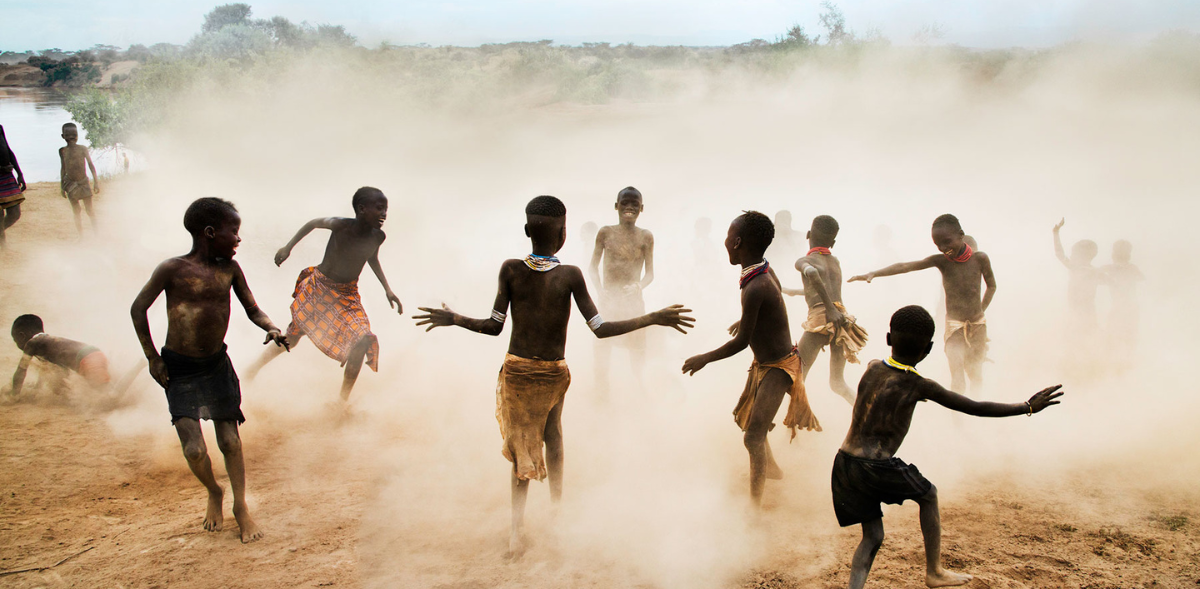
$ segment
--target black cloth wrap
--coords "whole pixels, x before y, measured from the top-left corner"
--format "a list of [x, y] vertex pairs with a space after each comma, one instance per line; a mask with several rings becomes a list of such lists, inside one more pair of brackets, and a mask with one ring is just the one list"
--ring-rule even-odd
[[245, 422], [245, 418], [240, 408], [241, 398], [240, 383], [227, 353], [227, 346], [223, 345], [219, 352], [209, 357], [196, 358], [179, 354], [164, 347], [160, 353], [167, 367], [168, 379], [166, 394], [173, 424], [181, 418], [235, 421], [240, 424]]
[[934, 486], [921, 474], [916, 466], [908, 464], [895, 457], [882, 460], [861, 458], [839, 450], [832, 469], [832, 491], [834, 507], [839, 524], [844, 527], [882, 518], [881, 503], [898, 504], [925, 496]]

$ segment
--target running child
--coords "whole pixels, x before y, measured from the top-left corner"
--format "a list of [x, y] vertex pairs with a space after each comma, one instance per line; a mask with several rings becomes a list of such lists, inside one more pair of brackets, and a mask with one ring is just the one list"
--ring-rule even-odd
[[[68, 145], [59, 149], [61, 188], [62, 195], [70, 201], [78, 234], [83, 235], [81, 208], [85, 209], [95, 231], [96, 221], [92, 203], [93, 194], [99, 194], [100, 190], [98, 176], [87, 147], [78, 145], [78, 129], [75, 123], [68, 122], [62, 126], [62, 137]], [[93, 182], [89, 184], [87, 170], [91, 171]]]
[[517, 557], [524, 551], [523, 518], [529, 479], [543, 480], [549, 475], [551, 499], [557, 505], [562, 493], [563, 449], [561, 419], [564, 398], [571, 379], [564, 357], [571, 298], [595, 335], [600, 338], [613, 337], [652, 325], [670, 326], [683, 334], [695, 321], [684, 314], [691, 311], [677, 305], [624, 321], [604, 321], [589, 295], [583, 274], [577, 266], [562, 265], [555, 255], [566, 241], [566, 207], [554, 196], [538, 196], [526, 206], [525, 234], [531, 239], [532, 253], [523, 259], [507, 259], [500, 267], [498, 289], [490, 318], [466, 318], [443, 305], [441, 309], [420, 307], [424, 314], [415, 316], [418, 325], [428, 325], [427, 331], [440, 326], [456, 326], [494, 337], [501, 333], [511, 304], [514, 322], [508, 352], [500, 372], [496, 391], [498, 420], [503, 441], [502, 453], [512, 464], [512, 522], [509, 557]]
[[1065, 254], [1060, 235], [1060, 230], [1065, 224], [1065, 217], [1053, 227], [1054, 252], [1057, 258], [1069, 270], [1068, 292], [1069, 318], [1068, 335], [1079, 339], [1080, 343], [1089, 343], [1098, 326], [1096, 303], [1097, 290], [1105, 281], [1106, 277], [1104, 272], [1092, 264], [1098, 252], [1098, 246], [1094, 241], [1085, 239], [1077, 242], [1072, 246], [1070, 258]]
[[0, 248], [6, 247], [5, 231], [18, 221], [21, 215], [21, 204], [25, 199], [23, 192], [28, 189], [24, 176], [16, 157], [9, 145], [2, 125], [0, 125]]
[[[869, 283], [876, 277], [897, 275], [936, 267], [941, 272], [946, 302], [945, 348], [951, 371], [951, 390], [966, 392], [969, 377], [973, 393], [982, 390], [982, 366], [987, 357], [988, 342], [985, 312], [996, 293], [996, 284], [989, 257], [983, 251], [976, 251], [964, 241], [965, 235], [955, 215], [945, 214], [934, 219], [931, 232], [932, 240], [940, 253], [917, 261], [896, 263], [876, 271], [850, 278], [847, 282], [864, 281]], [[986, 286], [981, 295], [981, 282]]]
[[[322, 352], [345, 367], [343, 382], [340, 394], [343, 401], [347, 400], [361, 370], [365, 358], [367, 365], [377, 373], [379, 349], [377, 337], [373, 333], [358, 290], [358, 281], [364, 266], [368, 264], [382, 285], [389, 304], [402, 314], [403, 308], [399, 299], [391, 290], [380, 264], [378, 254], [386, 235], [381, 229], [387, 216], [388, 200], [379, 189], [363, 186], [351, 197], [355, 218], [316, 218], [304, 224], [291, 240], [276, 253], [275, 262], [278, 267], [289, 257], [294, 246], [315, 229], [327, 229], [331, 231], [322, 263], [302, 270], [297, 280], [291, 307], [292, 320], [286, 333], [290, 347], [296, 345], [305, 334]], [[247, 378], [253, 379], [261, 368], [281, 353], [280, 348], [270, 349], [247, 371]]]
[[[208, 491], [208, 504], [203, 526], [208, 531], [220, 530], [223, 524], [223, 489], [215, 480], [199, 420], [212, 419], [234, 496], [233, 511], [243, 544], [259, 539], [262, 533], [251, 517], [245, 501], [245, 469], [238, 425], [246, 421], [240, 408], [241, 398], [240, 385], [224, 343], [230, 317], [230, 290], [236, 295], [250, 320], [266, 332], [265, 344], [272, 342], [286, 349], [287, 339], [257, 305], [239, 264], [232, 259], [241, 240], [238, 234], [241, 219], [232, 203], [210, 196], [194, 201], [184, 214], [184, 225], [194, 239], [190, 253], [166, 260], [158, 266], [131, 306], [132, 321], [149, 365], [150, 375], [165, 389], [172, 420], [190, 469]], [[153, 342], [147, 311], [161, 293], [166, 292], [168, 325], [165, 344], [160, 353]]]
[[742, 313], [740, 321], [730, 329], [735, 338], [713, 351], [688, 358], [681, 368], [685, 374], [694, 374], [709, 363], [730, 357], [750, 346], [754, 357], [745, 388], [733, 413], [735, 421], [744, 433], [744, 443], [750, 455], [750, 486], [752, 502], [760, 507], [766, 478], [782, 479], [782, 472], [772, 456], [767, 437], [784, 396], [790, 393], [791, 400], [783, 423], [795, 438], [797, 428], [821, 431], [820, 424], [808, 405], [803, 382], [800, 357], [791, 337], [786, 308], [778, 279], [763, 256], [774, 236], [773, 224], [767, 215], [749, 210], [731, 223], [724, 243], [730, 264], [742, 266], [740, 284]]
[[863, 537], [853, 556], [849, 587], [855, 589], [863, 587], [884, 537], [881, 503], [899, 504], [912, 499], [920, 508], [920, 521], [925, 548], [927, 587], [941, 587], [967, 584], [973, 577], [943, 569], [941, 561], [941, 529], [937, 489], [913, 466], [894, 456], [910, 429], [913, 412], [918, 402], [929, 400], [955, 411], [981, 417], [1003, 417], [1033, 414], [1059, 402], [1061, 384], [1035, 393], [1027, 402], [1010, 404], [975, 401], [944, 388], [934, 381], [921, 377], [915, 367], [931, 351], [935, 324], [928, 312], [920, 306], [906, 306], [892, 315], [887, 341], [893, 353], [886, 361], [871, 361], [860, 381], [849, 431], [834, 461], [831, 480], [834, 508], [839, 524], [844, 527], [861, 523]]

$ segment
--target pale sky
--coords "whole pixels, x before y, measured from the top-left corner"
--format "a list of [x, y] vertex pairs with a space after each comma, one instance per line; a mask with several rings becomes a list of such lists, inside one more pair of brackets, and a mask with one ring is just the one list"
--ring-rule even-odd
[[[552, 39], [558, 43], [577, 44], [586, 41], [644, 44], [727, 45], [758, 38], [773, 39], [796, 22], [812, 34], [819, 33], [820, 0], [572, 0], [461, 0], [441, 3], [427, 0], [363, 0], [339, 2], [327, 0], [249, 0], [256, 18], [282, 15], [293, 21], [342, 25], [368, 47], [386, 41], [396, 44], [475, 45], [482, 43]], [[946, 31], [945, 42], [974, 47], [1045, 46], [1076, 40], [1128, 43], [1142, 42], [1172, 28], [1200, 33], [1200, 0], [839, 0], [850, 28], [859, 32], [876, 27], [896, 44], [910, 44], [914, 32], [925, 24], [940, 23]], [[124, 47], [133, 43], [184, 43], [199, 30], [203, 15], [219, 2], [184, 0], [0, 0], [0, 50], [81, 49], [101, 42]]]

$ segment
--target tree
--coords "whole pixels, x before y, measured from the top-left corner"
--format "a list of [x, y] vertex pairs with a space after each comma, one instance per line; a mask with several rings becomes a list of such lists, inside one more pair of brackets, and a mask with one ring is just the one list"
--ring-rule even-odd
[[92, 88], [86, 91], [73, 95], [65, 106], [66, 110], [71, 113], [72, 119], [80, 124], [87, 133], [90, 146], [97, 149], [110, 147], [124, 142], [126, 114], [121, 102], [115, 101], [109, 93]]
[[824, 10], [819, 16], [819, 20], [821, 24], [826, 30], [827, 45], [837, 45], [854, 41], [854, 34], [846, 28], [845, 16], [837, 5], [832, 3], [830, 0], [825, 0], [821, 5]]
[[248, 25], [251, 14], [251, 5], [239, 3], [217, 6], [204, 16], [204, 22], [201, 29], [202, 34], [216, 32], [227, 26], [236, 25]]
[[356, 38], [345, 31], [344, 26], [339, 25], [335, 26], [322, 24], [317, 26], [316, 37], [319, 43], [343, 47], [350, 47], [356, 45]]

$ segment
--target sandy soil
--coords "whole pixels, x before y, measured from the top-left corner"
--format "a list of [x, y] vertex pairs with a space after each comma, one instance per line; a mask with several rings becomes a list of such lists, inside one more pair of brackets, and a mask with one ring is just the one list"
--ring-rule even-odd
[[[465, 510], [455, 513], [428, 511], [419, 504], [397, 504], [388, 497], [397, 487], [397, 453], [361, 451], [370, 447], [400, 448], [400, 458], [439, 451], [417, 433], [359, 416], [341, 425], [301, 417], [253, 418], [244, 429], [251, 504], [267, 534], [262, 541], [242, 546], [226, 502], [226, 529], [216, 534], [201, 531], [205, 492], [193, 478], [169, 435], [128, 434], [104, 409], [69, 386], [61, 391], [45, 386], [0, 409], [0, 585], [7, 587], [443, 587], [544, 586], [571, 587], [660, 586], [619, 568], [571, 566], [571, 553], [556, 551], [543, 540], [519, 565], [501, 559], [506, 524], [503, 501], [464, 499]], [[1194, 587], [1200, 584], [1200, 529], [1195, 520], [1200, 489], [1139, 483], [1138, 468], [1114, 469], [1100, 465], [1028, 482], [993, 476], [942, 497], [947, 566], [977, 575], [969, 587], [1117, 589], [1159, 587]], [[780, 498], [790, 491], [781, 486], [769, 496], [763, 541], [728, 587], [781, 588], [844, 586], [858, 531], [808, 527], [789, 514], [827, 509], [824, 495], [803, 508]], [[32, 186], [20, 223], [9, 232], [10, 249], [0, 253], [0, 314], [7, 322], [39, 296], [36, 285], [11, 272], [26, 265], [43, 245], [74, 239], [69, 207], [48, 183]], [[923, 559], [915, 505], [886, 510], [888, 535], [868, 587], [923, 587]], [[0, 345], [0, 373], [13, 369], [19, 354], [13, 345]], [[120, 181], [107, 184], [98, 205], [121, 194]], [[154, 393], [145, 376], [134, 387]], [[224, 471], [210, 436], [214, 465]], [[170, 432], [164, 412], [161, 429]]]

